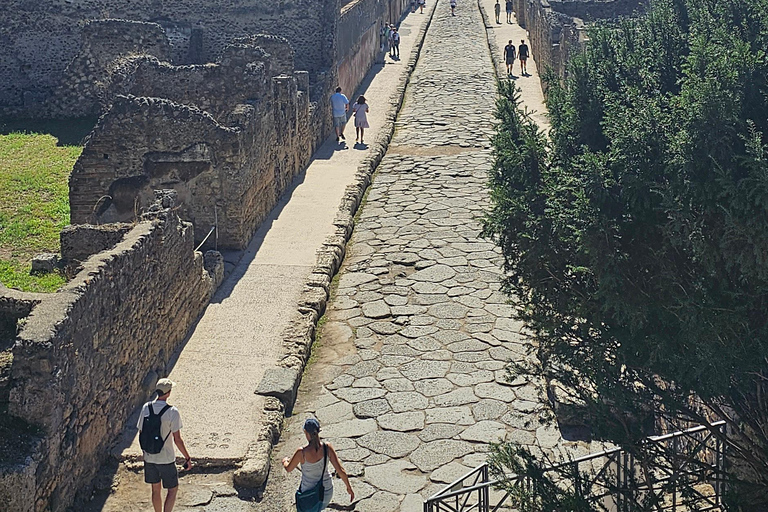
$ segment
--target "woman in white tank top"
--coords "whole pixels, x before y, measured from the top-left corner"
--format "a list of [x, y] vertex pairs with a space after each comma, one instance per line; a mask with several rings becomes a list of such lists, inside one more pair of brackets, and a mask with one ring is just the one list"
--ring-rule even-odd
[[[346, 485], [346, 489], [350, 497], [350, 502], [354, 501], [354, 494], [347, 475], [332, 445], [320, 442], [320, 426], [318, 420], [310, 418], [305, 421], [304, 432], [308, 442], [307, 446], [297, 449], [292, 458], [285, 457], [281, 462], [288, 473], [300, 465], [302, 476], [299, 490], [303, 492], [310, 489], [322, 480], [324, 491], [323, 505], [321, 509], [325, 509], [331, 500], [333, 493], [333, 484], [329, 469], [328, 462], [333, 466], [337, 474]], [[324, 459], [327, 453], [327, 461]]]

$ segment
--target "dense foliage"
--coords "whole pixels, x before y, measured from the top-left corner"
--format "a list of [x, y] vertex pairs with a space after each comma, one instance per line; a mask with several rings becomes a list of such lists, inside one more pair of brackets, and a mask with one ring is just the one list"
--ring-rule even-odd
[[486, 232], [498, 240], [507, 261], [506, 289], [518, 302], [520, 316], [530, 329], [540, 364], [515, 369], [535, 373], [563, 384], [583, 406], [595, 437], [634, 447], [648, 434], [648, 417], [666, 426], [708, 422], [721, 417], [729, 422], [731, 455], [742, 461], [735, 473], [752, 496], [768, 496], [768, 150], [765, 139], [768, 123], [768, 0], [657, 0], [646, 15], [591, 29], [585, 52], [570, 62], [567, 80], [549, 79], [547, 104], [553, 128], [547, 139], [520, 107], [513, 85], [501, 84], [492, 186], [493, 207], [486, 222]]

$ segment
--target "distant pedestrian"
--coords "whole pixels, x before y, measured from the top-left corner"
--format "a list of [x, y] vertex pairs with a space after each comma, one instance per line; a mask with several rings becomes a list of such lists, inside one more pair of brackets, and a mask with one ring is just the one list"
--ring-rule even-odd
[[399, 48], [400, 40], [400, 35], [396, 26], [392, 31], [392, 35], [391, 39], [392, 45], [392, 50], [391, 57], [398, 59], [400, 58]]
[[516, 58], [516, 48], [512, 40], [509, 40], [508, 45], [504, 49], [504, 58], [506, 65], [507, 72], [508, 76], [512, 76], [513, 72], [513, 68]]
[[416, 12], [416, 0], [411, 0], [411, 12], [414, 13]]
[[510, 24], [512, 23], [512, 20], [511, 20], [513, 12], [513, 4], [512, 0], [506, 0], [506, 4], [505, 7], [506, 9], [507, 23]]
[[420, 12], [422, 15], [424, 10], [425, 4], [425, 0], [418, 0], [418, 3], [420, 8]]
[[452, 16], [455, 16], [455, 11], [457, 0], [450, 0], [450, 5]]
[[521, 40], [521, 44], [519, 45], [518, 52], [518, 57], [520, 61], [521, 67], [521, 71], [522, 75], [527, 76], [527, 68], [526, 64], [529, 57], [529, 47], [526, 45], [524, 40]]
[[337, 136], [336, 140], [337, 144], [341, 140], [345, 140], [344, 134], [344, 130], [347, 120], [347, 112], [349, 108], [349, 101], [342, 91], [342, 87], [337, 87], [335, 93], [331, 96], [330, 100], [332, 108], [333, 123]]
[[500, 12], [501, 8], [500, 4], [500, 0], [496, 0], [495, 6], [494, 7], [495, 15], [495, 19], [497, 24], [500, 24]]
[[[182, 425], [180, 414], [177, 408], [170, 405], [167, 402], [174, 384], [170, 379], [162, 378], [155, 384], [157, 399], [144, 404], [138, 421], [139, 439], [143, 453], [145, 482], [151, 485], [152, 504], [155, 512], [172, 512], [177, 498], [179, 481], [174, 444], [185, 458], [183, 469], [188, 471], [192, 468], [191, 458], [186, 448], [180, 432]], [[168, 491], [163, 504], [161, 487]]]
[[335, 468], [337, 476], [345, 483], [347, 492], [350, 496], [350, 503], [354, 500], [355, 495], [346, 472], [341, 463], [333, 446], [328, 443], [321, 442], [319, 433], [320, 425], [316, 419], [310, 418], [304, 422], [304, 433], [308, 442], [307, 446], [297, 449], [292, 458], [284, 457], [281, 462], [288, 473], [301, 464], [301, 479], [300, 486], [296, 493], [296, 502], [297, 510], [306, 510], [321, 511], [327, 507], [333, 496], [333, 481], [328, 470], [328, 461]]

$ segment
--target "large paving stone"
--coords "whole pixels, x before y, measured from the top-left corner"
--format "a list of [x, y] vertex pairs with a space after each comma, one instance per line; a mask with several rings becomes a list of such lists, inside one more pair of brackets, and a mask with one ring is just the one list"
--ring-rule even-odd
[[339, 289], [354, 288], [365, 283], [375, 281], [378, 279], [375, 275], [359, 272], [347, 272], [342, 274], [339, 280]]
[[354, 510], [358, 512], [394, 512], [399, 510], [400, 498], [398, 495], [384, 491], [378, 491], [369, 498], [361, 501], [356, 504]]
[[505, 402], [514, 402], [517, 398], [513, 389], [507, 386], [503, 386], [493, 382], [482, 383], [475, 386], [474, 391], [477, 396], [483, 398], [487, 398], [499, 400]]
[[471, 388], [460, 388], [450, 392], [433, 398], [435, 405], [442, 407], [448, 407], [464, 405], [476, 403], [479, 399], [473, 392]]
[[377, 425], [375, 420], [371, 419], [353, 419], [331, 424], [322, 428], [322, 433], [324, 437], [331, 438], [355, 438], [377, 430]]
[[439, 440], [423, 444], [410, 454], [410, 459], [418, 468], [421, 472], [430, 472], [454, 460], [462, 457], [474, 451], [473, 445], [465, 441], [453, 440]]
[[385, 414], [378, 417], [377, 420], [380, 427], [385, 430], [390, 430], [404, 432], [415, 431], [419, 431], [423, 429], [425, 424], [425, 411], [411, 411], [413, 412], [393, 413]]
[[411, 280], [424, 282], [437, 283], [453, 278], [456, 274], [455, 270], [449, 266], [437, 264], [415, 273], [410, 276]]
[[399, 413], [409, 411], [417, 411], [426, 409], [428, 405], [428, 399], [421, 394], [415, 391], [409, 391], [405, 392], [398, 392], [390, 393], [385, 397], [394, 412]]
[[429, 478], [432, 482], [449, 484], [463, 477], [473, 469], [457, 461], [454, 461], [446, 465], [437, 469], [430, 474]]
[[354, 404], [360, 402], [367, 400], [370, 400], [383, 397], [386, 393], [385, 390], [378, 388], [344, 388], [335, 390], [332, 392], [340, 399]]
[[470, 407], [465, 406], [456, 407], [432, 408], [426, 410], [426, 424], [437, 423], [446, 423], [458, 425], [471, 425], [475, 422]]
[[451, 367], [451, 363], [446, 361], [414, 360], [402, 366], [400, 370], [403, 375], [413, 381], [426, 379], [441, 378], [445, 377]]
[[383, 414], [388, 413], [391, 409], [388, 401], [384, 398], [377, 398], [379, 399], [367, 400], [354, 404], [353, 409], [354, 416], [358, 418], [376, 418]]
[[466, 306], [452, 302], [450, 303], [437, 304], [429, 308], [428, 313], [432, 316], [442, 319], [460, 319], [464, 318], [469, 310]]
[[484, 443], [499, 442], [504, 440], [507, 432], [505, 426], [501, 423], [485, 420], [477, 423], [464, 430], [459, 436], [462, 439], [469, 441]]
[[377, 319], [384, 318], [390, 316], [391, 312], [389, 307], [384, 300], [378, 300], [368, 303], [364, 303], [361, 308], [364, 316], [371, 318]]
[[315, 412], [316, 417], [322, 426], [349, 420], [354, 418], [352, 405], [344, 401], [340, 401], [328, 406], [318, 408]]
[[376, 431], [365, 435], [357, 441], [360, 445], [374, 452], [386, 455], [393, 458], [402, 458], [409, 454], [419, 446], [420, 440], [414, 435], [401, 432], [389, 431]]
[[417, 380], [414, 383], [415, 390], [428, 397], [441, 397], [438, 395], [444, 395], [452, 391], [455, 387], [448, 379], [436, 379]]
[[413, 473], [415, 466], [406, 460], [401, 459], [380, 465], [371, 467], [366, 470], [364, 479], [375, 488], [391, 492], [398, 495], [419, 492], [426, 484], [427, 478], [423, 475]]
[[419, 439], [424, 442], [428, 442], [440, 439], [450, 439], [455, 437], [466, 427], [454, 424], [440, 423], [431, 423], [433, 424], [428, 424], [418, 433]]

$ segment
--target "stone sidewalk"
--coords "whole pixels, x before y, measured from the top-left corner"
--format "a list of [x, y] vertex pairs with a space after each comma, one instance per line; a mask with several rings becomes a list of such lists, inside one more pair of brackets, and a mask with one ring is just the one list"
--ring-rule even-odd
[[[485, 461], [489, 441], [511, 440], [546, 450], [564, 446], [583, 454], [584, 446], [564, 441], [556, 429], [538, 424], [537, 415], [544, 392], [542, 383], [506, 379], [505, 363], [528, 357], [520, 329], [500, 288], [502, 257], [494, 244], [480, 237], [481, 219], [488, 204], [487, 176], [491, 163], [490, 145], [496, 96], [496, 76], [479, 7], [475, 2], [460, 3], [453, 17], [447, 0], [439, 0], [421, 55], [410, 82], [393, 141], [379, 167], [359, 217], [315, 350], [315, 362], [305, 374], [294, 412], [273, 455], [274, 464], [259, 511], [290, 511], [300, 475], [284, 473], [279, 461], [305, 443], [302, 428], [305, 418], [316, 415], [322, 426], [321, 434], [335, 446], [352, 479], [357, 498], [351, 507], [343, 485], [338, 479], [331, 508], [377, 512], [422, 510], [422, 500]], [[528, 102], [541, 99], [527, 91], [522, 92]], [[539, 80], [527, 76], [532, 88]]]
[[538, 67], [532, 56], [528, 61], [527, 66], [528, 77], [521, 75], [519, 59], [517, 60], [511, 76], [507, 75], [503, 54], [504, 48], [511, 39], [517, 48], [522, 40], [526, 40], [526, 44], [531, 45], [528, 32], [518, 24], [513, 14], [513, 23], [506, 23], [506, 17], [504, 1], [500, 1], [501, 7], [500, 23], [496, 25], [494, 10], [495, 0], [477, 0], [482, 10], [493, 58], [500, 78], [514, 81], [516, 86], [520, 91], [521, 103], [531, 114], [532, 119], [544, 130], [548, 132], [550, 127]]
[[[177, 384], [171, 402], [181, 410], [184, 423], [183, 434], [189, 451], [196, 463], [209, 467], [204, 473], [195, 472], [183, 478], [177, 510], [247, 510], [249, 493], [238, 493], [232, 485], [232, 468], [243, 460], [264, 422], [265, 398], [254, 393], [265, 371], [276, 366], [284, 355], [283, 332], [289, 327], [310, 274], [317, 263], [317, 251], [336, 230], [334, 222], [348, 185], [354, 181], [360, 164], [370, 157], [372, 146], [354, 144], [354, 127], [350, 121], [346, 131], [348, 144], [337, 145], [334, 135], [319, 149], [302, 179], [276, 206], [206, 310], [179, 356], [170, 375]], [[386, 65], [376, 64], [357, 94], [366, 94], [370, 107], [369, 121], [371, 128], [366, 131], [366, 141], [373, 142], [385, 127], [396, 99], [398, 86], [407, 79], [408, 57], [416, 46], [419, 30], [429, 22], [431, 10], [422, 15], [411, 14], [402, 23], [401, 60], [394, 61], [387, 56]], [[151, 509], [148, 487], [141, 481], [141, 475], [128, 471], [122, 464], [116, 469], [117, 477], [110, 481], [107, 474], [99, 486], [112, 493], [100, 492], [87, 511], [135, 511]], [[125, 461], [140, 460], [135, 430], [129, 426], [116, 453]], [[355, 96], [347, 91], [352, 102]]]

